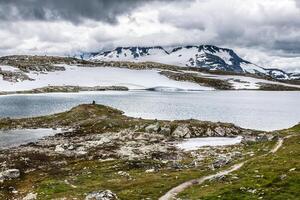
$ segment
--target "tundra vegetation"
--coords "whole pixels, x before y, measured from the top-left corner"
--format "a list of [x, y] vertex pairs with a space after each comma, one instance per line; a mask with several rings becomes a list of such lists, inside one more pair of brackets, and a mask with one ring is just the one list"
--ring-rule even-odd
[[[241, 169], [227, 176], [208, 181], [201, 185], [188, 188], [177, 196], [183, 199], [214, 199], [219, 196], [225, 199], [242, 198], [249, 199], [257, 197], [269, 198], [274, 197], [286, 197], [290, 199], [299, 196], [299, 158], [299, 125], [287, 130], [272, 132], [266, 132], [244, 129], [228, 123], [217, 123], [194, 120], [166, 121], [154, 120], [147, 120], [125, 116], [121, 111], [105, 106], [94, 104], [88, 104], [75, 107], [69, 111], [52, 115], [32, 118], [16, 119], [5, 118], [0, 120], [0, 128], [4, 130], [30, 128], [63, 128], [66, 132], [42, 139], [36, 142], [0, 151], [0, 199], [92, 199], [98, 197], [110, 197], [110, 199], [157, 199], [174, 187], [186, 181], [216, 173], [240, 162], [247, 161]], [[202, 147], [196, 150], [188, 151], [177, 148], [176, 144], [184, 139], [209, 136], [226, 137], [244, 136], [240, 144], [228, 146]], [[269, 153], [279, 139], [288, 135], [294, 136], [285, 140], [282, 147], [274, 154]]]

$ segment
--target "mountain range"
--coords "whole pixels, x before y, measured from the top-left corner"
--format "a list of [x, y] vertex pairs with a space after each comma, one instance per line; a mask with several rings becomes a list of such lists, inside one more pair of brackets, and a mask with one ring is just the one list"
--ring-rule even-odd
[[118, 47], [113, 50], [93, 53], [85, 53], [80, 55], [80, 58], [95, 62], [100, 61], [119, 61], [142, 62], [154, 62], [185, 67], [191, 67], [204, 68], [213, 71], [223, 71], [241, 74], [252, 74], [269, 77], [279, 80], [296, 80], [300, 79], [300, 73], [288, 73], [279, 69], [261, 67], [249, 61], [243, 59], [231, 49], [218, 47], [211, 45], [200, 45], [198, 46], [181, 46], [167, 50], [163, 47], [159, 46], [151, 47]]

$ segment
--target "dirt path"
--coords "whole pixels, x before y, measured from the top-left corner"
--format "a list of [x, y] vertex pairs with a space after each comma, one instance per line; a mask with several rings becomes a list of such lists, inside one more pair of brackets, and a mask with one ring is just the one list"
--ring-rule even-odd
[[[207, 180], [208, 180], [226, 175], [241, 168], [247, 161], [252, 160], [250, 159], [234, 165], [228, 169], [226, 170], [221, 171], [215, 174], [202, 177], [198, 179], [195, 179], [187, 181], [173, 188], [166, 193], [166, 194], [159, 198], [159, 200], [170, 200], [176, 197], [177, 194], [183, 191], [187, 188], [193, 185], [197, 185], [201, 184]], [[283, 144], [284, 139], [291, 137], [292, 136], [288, 136], [284, 138], [280, 138], [275, 145], [269, 152], [270, 153], [274, 153], [278, 151], [279, 149]]]
[[281, 146], [282, 146], [284, 139], [280, 138], [276, 144], [273, 148], [274, 149], [271, 149], [270, 153], [276, 153]]
[[177, 194], [181, 192], [185, 189], [193, 185], [200, 184], [201, 184], [207, 180], [208, 180], [226, 175], [241, 168], [244, 164], [244, 162], [240, 163], [239, 163], [231, 167], [230, 169], [218, 172], [218, 173], [212, 175], [201, 177], [203, 178], [195, 179], [191, 180], [183, 183], [175, 187], [170, 190], [163, 196], [158, 199], [160, 200], [168, 200], [174, 198]]

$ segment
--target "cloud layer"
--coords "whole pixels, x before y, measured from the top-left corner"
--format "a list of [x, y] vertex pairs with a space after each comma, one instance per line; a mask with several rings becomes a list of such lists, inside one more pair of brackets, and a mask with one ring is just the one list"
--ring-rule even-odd
[[90, 19], [97, 20], [105, 22], [112, 23], [116, 22], [116, 17], [122, 14], [130, 12], [131, 10], [147, 1], [143, 0], [128, 0], [124, 1], [98, 0], [90, 0], [86, 1], [78, 0], [24, 0], [21, 1], [17, 0], [0, 0], [0, 19], [8, 21], [29, 20], [57, 21], [62, 20], [70, 21], [74, 23], [79, 23], [86, 19]]
[[157, 45], [170, 46], [193, 44], [212, 44], [232, 48], [249, 60], [268, 67], [277, 67], [295, 69], [300, 69], [300, 2], [296, 0], [226, 0], [226, 4], [223, 0], [193, 0], [189, 1], [175, 0], [156, 1], [152, 0], [114, 0], [91, 0], [87, 1], [75, 0], [25, 0], [21, 1], [13, 0], [0, 0], [0, 55], [25, 53], [34, 54], [72, 54], [82, 51], [96, 51], [117, 46], [142, 45], [147, 46]]

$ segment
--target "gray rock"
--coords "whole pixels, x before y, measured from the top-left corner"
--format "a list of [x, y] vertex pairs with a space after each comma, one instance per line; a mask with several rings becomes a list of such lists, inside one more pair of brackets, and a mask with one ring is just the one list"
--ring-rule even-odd
[[103, 191], [99, 191], [93, 192], [87, 195], [85, 199], [86, 200], [118, 200], [118, 199], [117, 195], [112, 192], [109, 190], [105, 190]]
[[220, 156], [214, 161], [213, 166], [215, 168], [219, 168], [228, 164], [229, 162], [230, 164], [231, 158], [232, 157], [226, 156]]
[[265, 134], [261, 134], [257, 136], [256, 139], [257, 142], [264, 142], [269, 141], [269, 139], [267, 135]]
[[209, 137], [214, 135], [214, 133], [209, 127], [206, 132], [206, 135], [209, 136]]
[[151, 133], [156, 133], [160, 130], [160, 126], [159, 123], [155, 123], [155, 124], [148, 125], [145, 129], [146, 132]]
[[56, 145], [55, 150], [55, 152], [59, 152], [60, 153], [65, 151], [65, 148], [60, 144], [61, 145]]
[[218, 136], [225, 136], [226, 134], [226, 130], [221, 127], [217, 127], [216, 129], [215, 127], [215, 132], [216, 132]]
[[21, 200], [36, 200], [37, 198], [37, 194], [35, 193], [29, 193]]
[[170, 135], [171, 133], [171, 129], [168, 127], [162, 127], [159, 133], [165, 135]]
[[190, 138], [191, 136], [191, 132], [186, 124], [182, 125], [180, 125], [173, 131], [172, 136], [173, 136], [177, 138]]
[[3, 181], [8, 180], [15, 179], [20, 177], [20, 171], [17, 169], [11, 169], [4, 171], [0, 173], [0, 181]]

